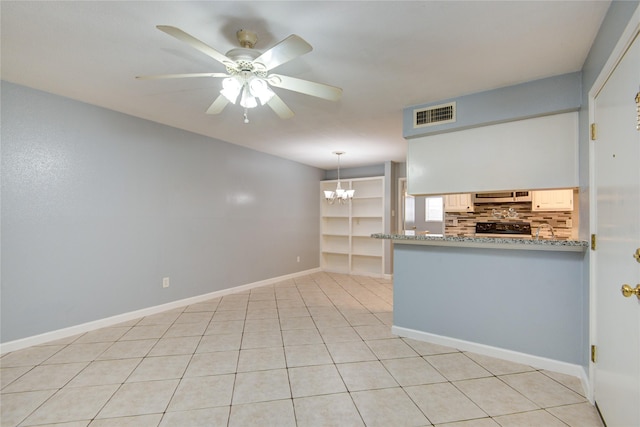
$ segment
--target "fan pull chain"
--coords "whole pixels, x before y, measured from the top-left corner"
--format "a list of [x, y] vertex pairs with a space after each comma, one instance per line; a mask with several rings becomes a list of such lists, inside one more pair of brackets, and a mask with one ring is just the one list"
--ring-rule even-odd
[[247, 124], [249, 123], [248, 114], [247, 115], [248, 111], [248, 110], [246, 107], [244, 110], [244, 123]]

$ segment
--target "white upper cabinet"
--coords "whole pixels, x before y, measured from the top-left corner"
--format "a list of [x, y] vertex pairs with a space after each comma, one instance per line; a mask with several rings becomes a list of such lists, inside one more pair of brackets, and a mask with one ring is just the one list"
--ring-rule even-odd
[[463, 194], [452, 194], [444, 196], [444, 204], [445, 212], [472, 212], [474, 209], [472, 194], [468, 193]]
[[532, 191], [532, 211], [573, 211], [573, 189], [563, 189], [561, 190], [552, 190]]

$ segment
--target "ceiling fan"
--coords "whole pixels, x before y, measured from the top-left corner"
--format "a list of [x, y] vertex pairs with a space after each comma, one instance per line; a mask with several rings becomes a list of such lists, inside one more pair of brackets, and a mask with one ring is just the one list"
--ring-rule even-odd
[[219, 114], [229, 102], [234, 104], [240, 99], [239, 103], [245, 109], [244, 120], [248, 124], [247, 109], [266, 104], [282, 119], [290, 118], [295, 114], [270, 87], [277, 87], [332, 101], [339, 100], [343, 90], [337, 87], [269, 72], [275, 68], [311, 51], [311, 45], [294, 33], [263, 53], [253, 48], [257, 41], [257, 36], [253, 31], [239, 30], [236, 34], [241, 47], [233, 49], [223, 54], [178, 28], [172, 26], [158, 25], [158, 29], [175, 38], [186, 43], [222, 64], [226, 67], [226, 73], [195, 73], [137, 76], [138, 79], [163, 79], [205, 77], [223, 78], [220, 94], [206, 111], [207, 114]]

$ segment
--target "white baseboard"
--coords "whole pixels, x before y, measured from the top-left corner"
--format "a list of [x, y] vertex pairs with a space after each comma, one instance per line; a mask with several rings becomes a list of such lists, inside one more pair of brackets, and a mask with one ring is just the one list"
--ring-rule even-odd
[[591, 400], [591, 390], [589, 384], [588, 376], [583, 366], [514, 351], [472, 342], [443, 336], [411, 329], [396, 326], [392, 326], [392, 333], [399, 336], [454, 348], [464, 351], [468, 351], [497, 358], [516, 363], [527, 365], [538, 369], [542, 369], [573, 376], [580, 378], [586, 396]]
[[361, 272], [350, 272], [345, 270], [325, 268], [320, 270], [327, 273], [334, 273], [336, 274], [351, 275], [368, 277], [377, 278], [381, 278], [387, 280], [393, 280], [393, 274], [380, 273], [380, 274], [375, 273]]
[[215, 298], [244, 291], [263, 286], [274, 284], [286, 280], [323, 271], [320, 268], [316, 268], [269, 279], [209, 293], [138, 310], [117, 315], [69, 327], [0, 344], [0, 354], [6, 353], [22, 349], [28, 347], [66, 338], [110, 326], [147, 316], [209, 300]]

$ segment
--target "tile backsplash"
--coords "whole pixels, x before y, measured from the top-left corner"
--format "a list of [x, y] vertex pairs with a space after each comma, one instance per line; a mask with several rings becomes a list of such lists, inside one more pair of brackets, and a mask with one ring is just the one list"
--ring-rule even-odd
[[[553, 227], [556, 239], [567, 239], [572, 240], [577, 238], [578, 222], [578, 215], [575, 207], [573, 211], [535, 212], [531, 210], [531, 202], [523, 202], [519, 203], [495, 204], [476, 204], [473, 212], [445, 212], [445, 235], [471, 237], [475, 236], [475, 222], [527, 222], [531, 224], [532, 235], [534, 235], [538, 227], [545, 222]], [[513, 208], [518, 214], [517, 218], [498, 219], [492, 215], [494, 209], [501, 211], [509, 209]], [[548, 227], [543, 227], [540, 232], [540, 238], [551, 239], [551, 233]], [[578, 207], [577, 191], [575, 191], [573, 205]]]

